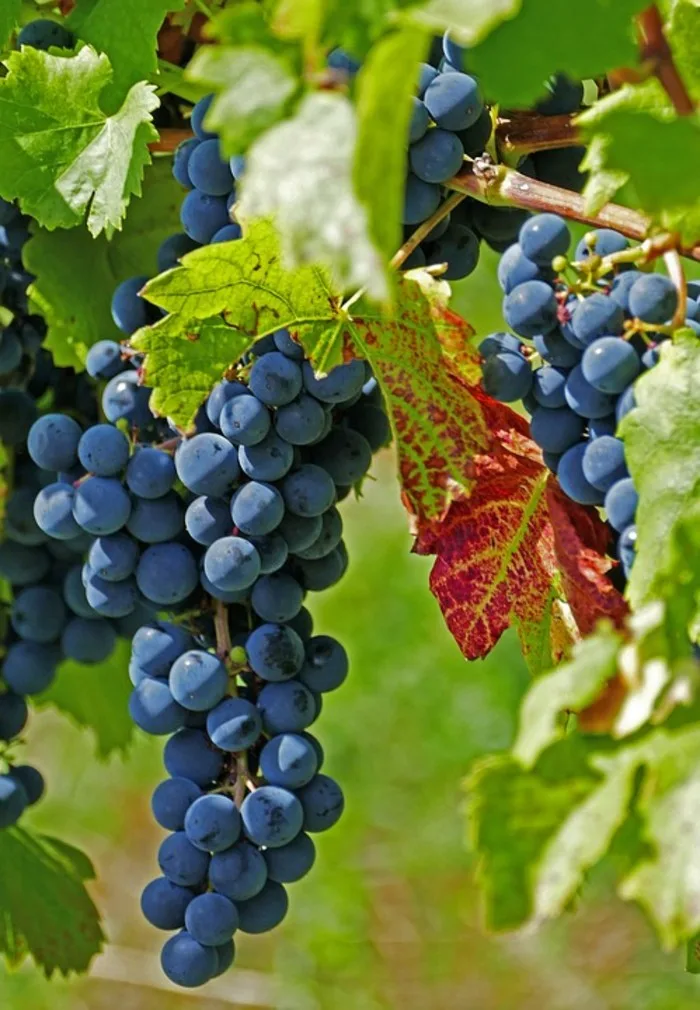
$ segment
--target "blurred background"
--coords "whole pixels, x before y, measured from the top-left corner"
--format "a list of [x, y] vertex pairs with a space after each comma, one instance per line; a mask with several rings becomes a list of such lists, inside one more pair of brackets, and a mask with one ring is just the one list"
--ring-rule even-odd
[[[343, 503], [351, 566], [340, 586], [310, 600], [317, 631], [338, 636], [351, 654], [351, 675], [345, 686], [327, 698], [315, 729], [327, 754], [325, 770], [341, 782], [347, 801], [346, 815], [331, 832], [316, 836], [319, 857], [311, 875], [291, 888], [291, 911], [282, 927], [264, 937], [237, 936], [237, 968], [204, 989], [188, 993], [171, 986], [159, 972], [158, 953], [163, 937], [141, 920], [138, 895], [156, 872], [156, 851], [162, 835], [149, 814], [150, 793], [162, 776], [161, 743], [140, 733], [126, 758], [97, 762], [93, 737], [50, 710], [31, 716], [28, 753], [48, 779], [48, 795], [27, 817], [32, 826], [83, 847], [93, 859], [99, 878], [90, 888], [104, 915], [109, 944], [86, 978], [46, 982], [29, 962], [12, 974], [0, 968], [0, 1007], [17, 1010], [225, 1010], [230, 1007], [317, 1010], [686, 1010], [700, 1006], [699, 980], [683, 974], [681, 954], [662, 955], [640, 911], [613, 898], [610, 867], [595, 872], [579, 905], [562, 921], [529, 934], [487, 938], [481, 929], [473, 860], [466, 839], [462, 782], [473, 758], [509, 746], [527, 677], [514, 636], [507, 635], [485, 662], [466, 663], [446, 630], [427, 584], [431, 559], [412, 556], [408, 524], [399, 499], [392, 454], [379, 456], [362, 500]], [[500, 295], [495, 279], [496, 256], [484, 247], [478, 272], [455, 287], [455, 307], [483, 334], [500, 326]]]

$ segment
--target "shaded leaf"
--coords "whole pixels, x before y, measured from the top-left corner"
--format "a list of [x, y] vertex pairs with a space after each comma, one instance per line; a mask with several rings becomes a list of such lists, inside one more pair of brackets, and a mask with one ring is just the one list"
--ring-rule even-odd
[[0, 49], [4, 48], [19, 21], [20, 12], [22, 7], [22, 0], [4, 0], [0, 7]]
[[521, 0], [429, 0], [412, 8], [404, 15], [406, 19], [426, 25], [436, 32], [441, 32], [449, 28], [457, 40], [466, 45], [473, 46], [487, 36], [490, 31], [505, 20], [516, 15], [521, 4]]
[[18, 199], [22, 210], [48, 229], [76, 226], [87, 213], [87, 226], [93, 237], [104, 231], [109, 238], [120, 227], [130, 198], [140, 193], [144, 168], [150, 161], [148, 142], [158, 137], [151, 123], [151, 113], [159, 104], [152, 87], [142, 82], [131, 88], [122, 106], [108, 117], [100, 108], [100, 96], [113, 77], [108, 59], [86, 46], [73, 56], [57, 56], [27, 47], [10, 55], [6, 62], [8, 73], [0, 82], [0, 140], [4, 149], [0, 166], [0, 194], [6, 200]]
[[102, 948], [104, 939], [98, 912], [82, 882], [95, 876], [91, 864], [85, 855], [67, 844], [42, 835], [36, 835], [22, 828], [11, 828], [0, 832], [0, 863], [5, 869], [0, 878], [0, 948], [11, 960], [16, 961], [29, 952], [49, 978], [56, 970], [64, 974], [86, 971], [92, 959]]

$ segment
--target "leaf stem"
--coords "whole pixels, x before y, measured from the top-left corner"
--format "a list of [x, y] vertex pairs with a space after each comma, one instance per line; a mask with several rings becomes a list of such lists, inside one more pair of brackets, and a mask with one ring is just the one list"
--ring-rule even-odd
[[213, 18], [213, 14], [204, 1], [205, 0], [192, 0], [193, 5], [206, 17], [209, 19]]
[[677, 290], [678, 298], [678, 304], [672, 320], [672, 326], [681, 327], [685, 325], [688, 295], [686, 278], [682, 263], [677, 249], [669, 249], [664, 254], [664, 260], [668, 275]]
[[467, 193], [453, 192], [427, 220], [421, 223], [406, 241], [402, 245], [392, 259], [391, 266], [399, 268], [411, 254], [435, 227], [442, 220], [457, 206], [466, 198]]
[[657, 4], [652, 4], [638, 15], [638, 23], [640, 35], [640, 57], [642, 62], [650, 61], [655, 75], [666, 92], [679, 116], [692, 115], [695, 110], [695, 104], [675, 64], [672, 52], [665, 35], [662, 17]]

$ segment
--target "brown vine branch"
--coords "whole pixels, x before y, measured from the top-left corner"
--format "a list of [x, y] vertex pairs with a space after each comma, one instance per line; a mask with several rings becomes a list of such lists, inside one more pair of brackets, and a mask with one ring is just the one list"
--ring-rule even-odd
[[151, 152], [162, 153], [173, 153], [182, 141], [192, 138], [193, 134], [191, 130], [187, 128], [164, 128], [159, 131], [159, 139], [153, 142], [148, 145]]
[[[482, 159], [466, 165], [462, 171], [445, 185], [449, 188], [495, 206], [515, 206], [537, 212], [551, 212], [596, 227], [610, 227], [637, 241], [645, 241], [650, 229], [650, 222], [642, 215], [628, 208], [611, 203], [607, 204], [596, 214], [586, 212], [584, 198], [577, 193], [532, 179], [502, 165], [498, 166], [487, 163]], [[691, 248], [679, 249], [680, 254], [700, 262], [700, 244]]]
[[498, 118], [496, 129], [496, 140], [499, 151], [508, 154], [516, 155], [575, 146], [581, 143], [580, 134], [573, 121], [574, 117], [570, 115], [546, 116], [535, 113], [518, 111], [505, 113]]
[[681, 327], [685, 325], [688, 295], [687, 288], [687, 279], [677, 250], [668, 250], [664, 255], [664, 259], [669, 278], [673, 282], [678, 294], [678, 304], [672, 322], [672, 326]]
[[640, 35], [640, 55], [642, 62], [649, 61], [657, 78], [668, 95], [678, 115], [683, 116], [691, 115], [695, 110], [695, 104], [675, 64], [672, 52], [665, 35], [662, 17], [657, 4], [652, 4], [637, 17]]

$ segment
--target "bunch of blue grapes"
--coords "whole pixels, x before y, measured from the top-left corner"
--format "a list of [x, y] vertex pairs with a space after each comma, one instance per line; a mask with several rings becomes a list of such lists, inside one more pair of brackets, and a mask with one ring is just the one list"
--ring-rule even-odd
[[[540, 214], [529, 219], [520, 230], [518, 241], [503, 254], [497, 274], [504, 293], [503, 315], [512, 331], [489, 334], [479, 346], [483, 359], [483, 384], [487, 393], [504, 402], [522, 401], [530, 416], [530, 433], [565, 494], [579, 504], [601, 506], [616, 537], [616, 550], [625, 582], [634, 562], [637, 535], [635, 521], [638, 496], [626, 465], [624, 442], [616, 435], [621, 419], [636, 406], [634, 384], [638, 377], [658, 363], [658, 345], [666, 339], [678, 305], [678, 293], [668, 276], [640, 271], [631, 263], [604, 259], [627, 249], [630, 242], [618, 232], [603, 228], [587, 234], [575, 249], [573, 271], [577, 279], [569, 283], [573, 265], [566, 259], [572, 237], [564, 220], [556, 214]], [[700, 334], [700, 283], [689, 283], [686, 325]]]

